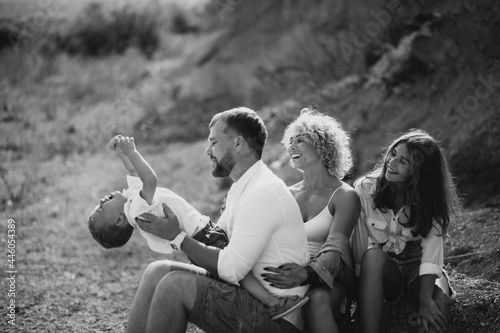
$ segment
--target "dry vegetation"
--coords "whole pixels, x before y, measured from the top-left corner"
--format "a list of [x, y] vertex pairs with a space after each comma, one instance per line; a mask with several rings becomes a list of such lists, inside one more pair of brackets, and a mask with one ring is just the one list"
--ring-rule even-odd
[[[0, 330], [7, 332], [123, 332], [131, 303], [141, 275], [148, 263], [162, 257], [149, 250], [138, 234], [124, 248], [104, 251], [93, 241], [87, 230], [86, 216], [99, 197], [125, 186], [123, 166], [106, 147], [106, 142], [117, 133], [136, 135], [138, 147], [157, 172], [161, 185], [171, 188], [189, 200], [196, 207], [216, 219], [225, 184], [219, 184], [209, 174], [209, 163], [204, 154], [205, 142], [199, 140], [204, 134], [210, 113], [242, 102], [242, 96], [217, 94], [208, 99], [178, 96], [175, 88], [158, 71], [172, 72], [185, 50], [204, 43], [204, 38], [213, 38], [213, 32], [194, 33], [200, 28], [179, 7], [162, 5], [152, 14], [150, 7], [126, 13], [125, 17], [135, 22], [126, 43], [117, 41], [118, 49], [94, 54], [85, 51], [69, 52], [61, 42], [61, 27], [72, 26], [84, 7], [64, 0], [65, 6], [53, 8], [49, 19], [18, 41], [13, 49], [6, 47], [0, 51], [0, 247], [7, 250], [7, 219], [16, 221], [16, 328], [12, 327], [4, 315], [0, 320]], [[497, 204], [481, 209], [468, 209], [452, 230], [445, 249], [458, 294], [452, 312], [451, 332], [499, 332], [500, 234], [498, 226], [500, 211]], [[1, 18], [0, 23], [23, 28], [39, 7], [22, 7], [18, 1], [3, 1], [2, 8], [12, 9], [15, 17]], [[267, 107], [269, 125], [278, 132], [291, 117], [302, 105], [282, 100], [278, 116], [273, 118], [273, 107]], [[406, 317], [414, 310], [408, 306], [405, 312], [389, 311], [387, 332], [411, 331]], [[153, 51], [141, 52], [140, 31], [149, 31], [161, 41]], [[266, 162], [274, 162], [280, 157], [279, 136], [272, 132], [272, 141], [266, 152]], [[147, 12], [155, 26], [151, 31], [135, 26], [137, 17]], [[278, 169], [279, 174], [289, 181], [297, 176], [286, 169]], [[7, 294], [0, 293], [0, 311], [6, 314]], [[254, 100], [263, 105], [268, 98], [255, 91]], [[65, 36], [81, 46], [83, 42], [67, 32]], [[8, 268], [5, 256], [1, 266], [3, 277]], [[192, 143], [171, 142], [175, 137]], [[195, 327], [189, 326], [188, 332], [198, 332]], [[172, 115], [174, 105], [181, 111]]]

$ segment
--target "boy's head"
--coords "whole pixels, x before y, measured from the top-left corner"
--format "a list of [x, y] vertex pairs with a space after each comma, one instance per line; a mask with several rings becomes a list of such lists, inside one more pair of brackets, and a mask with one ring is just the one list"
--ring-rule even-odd
[[117, 191], [100, 200], [99, 204], [94, 208], [89, 217], [88, 222], [89, 230], [96, 241], [105, 248], [114, 248], [123, 246], [130, 238], [134, 229], [128, 222], [124, 212], [124, 204], [126, 203], [127, 199], [121, 192]]

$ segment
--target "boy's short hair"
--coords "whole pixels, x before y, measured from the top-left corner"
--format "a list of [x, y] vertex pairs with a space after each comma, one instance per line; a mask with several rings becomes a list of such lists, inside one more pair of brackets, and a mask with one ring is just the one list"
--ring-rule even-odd
[[89, 230], [95, 240], [103, 247], [107, 249], [120, 247], [126, 244], [131, 237], [134, 229], [128, 222], [125, 222], [128, 227], [117, 228], [114, 224], [105, 228], [98, 228], [93, 218], [89, 216], [88, 223]]

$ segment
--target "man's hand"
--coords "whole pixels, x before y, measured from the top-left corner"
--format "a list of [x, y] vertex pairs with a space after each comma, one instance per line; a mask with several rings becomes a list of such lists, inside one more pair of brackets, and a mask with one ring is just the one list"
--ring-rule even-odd
[[299, 286], [302, 283], [307, 280], [308, 275], [307, 270], [303, 267], [297, 264], [293, 263], [287, 263], [277, 268], [269, 267], [263, 268], [270, 273], [261, 274], [265, 281], [270, 282], [272, 286], [282, 289], [287, 289]]
[[143, 214], [139, 217], [135, 219], [141, 229], [147, 232], [162, 238], [170, 241], [174, 239], [181, 231], [178, 220], [177, 216], [173, 212], [166, 204], [163, 204], [163, 210], [166, 217], [158, 217], [151, 214]]

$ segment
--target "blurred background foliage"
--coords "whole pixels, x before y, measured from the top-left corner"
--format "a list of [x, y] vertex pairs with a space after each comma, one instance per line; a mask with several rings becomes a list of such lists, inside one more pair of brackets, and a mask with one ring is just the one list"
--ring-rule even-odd
[[[2, 135], [0, 146], [5, 162], [36, 152], [41, 160], [100, 150], [107, 139], [118, 132], [127, 132], [155, 145], [177, 141], [192, 142], [205, 138], [207, 123], [214, 113], [238, 105], [245, 105], [259, 110], [268, 122], [271, 140], [266, 158], [287, 178], [286, 157], [277, 146], [283, 129], [304, 106], [313, 105], [339, 119], [353, 136], [356, 164], [352, 178], [369, 169], [393, 135], [414, 127], [423, 128], [442, 141], [467, 203], [476, 205], [495, 204], [499, 199], [498, 138], [498, 57], [500, 50], [493, 33], [499, 26], [499, 4], [494, 1], [418, 1], [409, 3], [397, 1], [317, 1], [313, 3], [280, 1], [152, 1], [142, 4], [123, 2], [100, 3], [88, 1], [81, 3], [47, 1], [25, 11], [25, 15], [3, 15], [0, 21]], [[6, 1], [2, 6], [15, 12], [21, 5]], [[474, 97], [478, 88], [488, 94], [483, 100]]]

